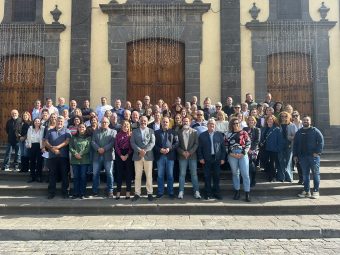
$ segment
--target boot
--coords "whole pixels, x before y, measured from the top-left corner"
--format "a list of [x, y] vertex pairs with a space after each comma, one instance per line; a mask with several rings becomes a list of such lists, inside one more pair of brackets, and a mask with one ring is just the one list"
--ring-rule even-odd
[[251, 202], [250, 196], [250, 192], [245, 192], [245, 201], [247, 202]]
[[235, 190], [234, 192], [234, 196], [233, 199], [235, 200], [239, 200], [240, 198], [240, 191], [239, 190]]

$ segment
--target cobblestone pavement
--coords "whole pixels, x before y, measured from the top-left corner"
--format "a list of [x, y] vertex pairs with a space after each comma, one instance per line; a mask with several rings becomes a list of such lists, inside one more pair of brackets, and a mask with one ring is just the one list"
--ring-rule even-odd
[[318, 255], [339, 254], [340, 248], [340, 238], [338, 239], [316, 239], [312, 240], [306, 239], [294, 239], [290, 240], [284, 239], [275, 239], [259, 240], [255, 239], [245, 240], [200, 240], [144, 240], [140, 241], [132, 240], [111, 241], [99, 240], [69, 241], [40, 241], [18, 242], [6, 241], [0, 242], [0, 253], [2, 254], [79, 254], [83, 255], [88, 254], [174, 254], [267, 254], [316, 254]]

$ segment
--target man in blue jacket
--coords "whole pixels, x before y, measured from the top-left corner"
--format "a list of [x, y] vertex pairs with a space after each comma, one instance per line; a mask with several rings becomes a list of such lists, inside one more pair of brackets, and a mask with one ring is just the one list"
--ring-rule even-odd
[[174, 161], [176, 157], [177, 148], [179, 144], [178, 136], [175, 131], [169, 128], [169, 124], [170, 122], [168, 117], [164, 117], [162, 120], [162, 128], [156, 131], [155, 132], [155, 144], [154, 151], [155, 159], [157, 163], [158, 176], [157, 181], [158, 185], [158, 189], [157, 198], [161, 198], [164, 193], [164, 178], [165, 172], [167, 177], [167, 189], [169, 197], [172, 199], [174, 198], [173, 181], [174, 183], [173, 173]]
[[[303, 198], [307, 197], [316, 199], [319, 198], [320, 172], [320, 156], [322, 152], [324, 145], [324, 140], [323, 136], [320, 131], [316, 128], [311, 126], [311, 116], [303, 116], [303, 128], [299, 129], [294, 137], [293, 154], [295, 163], [299, 161], [302, 169], [304, 185], [304, 189], [298, 196]], [[312, 194], [312, 196], [310, 192], [310, 170], [313, 174], [314, 184], [314, 188]]]
[[[220, 166], [225, 163], [226, 151], [223, 134], [219, 132], [215, 132], [215, 128], [216, 124], [214, 119], [209, 119], [208, 124], [208, 130], [202, 133], [199, 137], [199, 141], [198, 158], [200, 162], [204, 167], [205, 185], [205, 199], [208, 200], [213, 196], [219, 200], [223, 199], [220, 193], [219, 181], [220, 177]], [[213, 180], [213, 187], [211, 187], [211, 176]]]

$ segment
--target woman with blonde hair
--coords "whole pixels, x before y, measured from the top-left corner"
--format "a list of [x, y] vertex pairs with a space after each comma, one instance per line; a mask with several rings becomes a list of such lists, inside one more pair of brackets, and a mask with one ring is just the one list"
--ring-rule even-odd
[[130, 144], [131, 134], [131, 124], [127, 121], [123, 121], [121, 125], [122, 125], [120, 132], [116, 135], [115, 142], [115, 151], [118, 156], [116, 159], [117, 167], [116, 179], [117, 187], [116, 200], [120, 199], [122, 180], [123, 175], [125, 175], [126, 185], [126, 194], [125, 199], [130, 199], [131, 186], [133, 175], [133, 166], [132, 155], [133, 151]]
[[215, 124], [216, 122], [215, 131], [216, 131], [220, 132], [224, 134], [224, 133], [228, 132], [229, 128], [229, 122], [225, 119], [228, 119], [227, 115], [222, 110], [216, 113], [216, 119]]
[[29, 158], [28, 151], [25, 145], [25, 142], [27, 137], [27, 133], [30, 126], [32, 122], [31, 119], [31, 115], [28, 111], [24, 111], [21, 116], [22, 122], [18, 122], [18, 124], [15, 128], [16, 131], [15, 131], [18, 142], [19, 140], [19, 144], [21, 159], [21, 167], [20, 172], [28, 172], [29, 168]]
[[256, 128], [257, 121], [255, 117], [253, 116], [248, 116], [247, 121], [247, 125], [249, 126], [242, 129], [247, 132], [250, 138], [251, 142], [251, 146], [248, 152], [249, 164], [250, 185], [250, 187], [254, 187], [256, 184], [256, 164], [259, 152], [259, 145], [261, 134], [260, 130], [257, 126]]
[[279, 116], [280, 128], [281, 126], [282, 134], [282, 146], [281, 150], [278, 155], [279, 159], [280, 165], [277, 177], [278, 181], [285, 182], [283, 181], [291, 182], [293, 181], [292, 164], [292, 144], [288, 137], [288, 130], [293, 128], [294, 125], [291, 122], [291, 114], [285, 111], [282, 111]]

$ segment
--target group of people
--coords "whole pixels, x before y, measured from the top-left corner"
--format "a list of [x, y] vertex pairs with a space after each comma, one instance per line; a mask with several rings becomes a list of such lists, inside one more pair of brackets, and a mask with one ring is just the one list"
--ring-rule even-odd
[[[205, 184], [204, 189], [204, 198], [208, 200], [212, 198], [222, 199], [220, 188], [220, 173], [222, 165], [228, 165], [232, 171], [233, 199], [238, 201], [241, 197], [240, 188], [242, 182], [245, 195], [245, 201], [250, 202], [250, 188], [256, 186], [256, 172], [263, 167], [269, 181], [293, 182], [293, 169], [296, 164], [299, 175], [299, 184], [304, 184], [304, 190], [297, 196], [319, 198], [320, 168], [320, 157], [324, 143], [322, 133], [311, 125], [311, 116], [304, 116], [300, 121], [300, 114], [291, 105], [273, 101], [269, 92], [263, 103], [256, 103], [249, 92], [243, 104], [233, 104], [233, 99], [228, 97], [224, 106], [218, 101], [214, 106], [208, 97], [204, 99], [204, 106], [200, 106], [196, 97], [182, 105], [181, 98], [177, 97], [174, 104], [170, 106], [161, 99], [153, 106], [149, 96], [145, 96], [143, 102], [138, 100], [133, 108], [131, 102], [127, 101], [124, 108], [120, 99], [116, 99], [113, 106], [109, 105], [106, 97], [101, 97], [101, 103], [94, 111], [90, 106], [89, 100], [84, 100], [82, 109], [78, 107], [76, 100], [71, 100], [69, 106], [65, 104], [65, 98], [58, 98], [58, 106], [53, 106], [52, 98], [47, 98], [43, 107], [40, 100], [36, 100], [33, 108], [22, 113], [20, 118], [17, 110], [11, 110], [11, 117], [6, 124], [6, 131], [8, 135], [8, 144], [2, 170], [8, 170], [11, 152], [15, 150], [14, 167], [23, 172], [30, 171], [31, 175], [29, 182], [42, 182], [42, 170], [44, 166], [49, 170], [48, 198], [53, 199], [56, 193], [56, 180], [60, 176], [62, 184], [62, 194], [64, 198], [69, 198], [69, 178], [73, 180], [73, 197], [82, 199], [87, 196], [86, 191], [87, 173], [92, 172], [92, 196], [99, 196], [100, 173], [104, 168], [106, 176], [106, 190], [108, 198], [114, 198], [114, 178], [116, 185], [115, 199], [120, 199], [124, 178], [126, 183], [125, 198], [130, 200], [132, 181], [135, 189], [132, 201], [141, 199], [141, 185], [143, 172], [145, 173], [147, 197], [148, 201], [153, 201], [153, 169], [157, 167], [157, 199], [167, 194], [171, 199], [175, 198], [174, 187], [174, 169], [178, 168], [179, 186], [178, 198], [183, 200], [187, 169], [189, 168], [192, 186], [192, 195], [197, 199], [201, 198], [197, 173], [199, 165], [203, 168]], [[313, 174], [314, 186], [311, 193], [310, 190], [310, 170]], [[167, 184], [165, 189], [165, 175]]]

